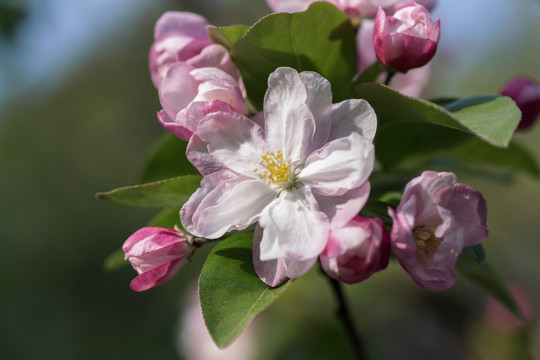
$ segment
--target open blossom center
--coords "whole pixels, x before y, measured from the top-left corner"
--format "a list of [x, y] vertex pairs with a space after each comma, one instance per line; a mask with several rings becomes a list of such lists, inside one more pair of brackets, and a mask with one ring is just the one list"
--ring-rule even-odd
[[441, 239], [436, 237], [434, 233], [435, 229], [431, 227], [423, 225], [418, 225], [413, 230], [413, 235], [415, 239], [416, 243], [416, 254], [424, 256], [430, 258], [434, 255], [443, 239]]
[[254, 172], [259, 172], [260, 170], [259, 178], [264, 179], [269, 186], [271, 183], [283, 185], [285, 182], [289, 185], [293, 185], [294, 181], [291, 184], [291, 178], [295, 178], [291, 176], [291, 168], [290, 170], [291, 159], [285, 160], [281, 151], [272, 152], [268, 151], [262, 156], [262, 158], [259, 164], [263, 167], [262, 171], [258, 168], [254, 169]]

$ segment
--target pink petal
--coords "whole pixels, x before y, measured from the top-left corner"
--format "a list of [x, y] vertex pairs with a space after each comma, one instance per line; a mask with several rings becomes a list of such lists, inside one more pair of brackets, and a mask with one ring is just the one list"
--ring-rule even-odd
[[154, 31], [155, 40], [161, 40], [166, 37], [182, 35], [183, 36], [196, 39], [208, 39], [206, 28], [209, 24], [205, 18], [196, 14], [188, 12], [166, 12], [160, 17], [156, 23]]
[[458, 183], [451, 188], [444, 190], [440, 195], [440, 205], [450, 210], [457, 223], [464, 228], [465, 233], [464, 246], [470, 246], [478, 244], [484, 240], [488, 234], [488, 229], [486, 224], [487, 216], [487, 204], [481, 193], [467, 185]]
[[132, 280], [130, 286], [132, 290], [140, 292], [162, 284], [167, 281], [171, 279], [180, 269], [185, 263], [185, 259], [177, 260], [164, 264], [153, 269], [147, 272], [141, 274]]
[[186, 128], [182, 125], [178, 123], [174, 120], [170, 118], [164, 110], [160, 110], [157, 114], [158, 120], [164, 129], [168, 131], [175, 136], [183, 140], [189, 140], [193, 134], [193, 132]]
[[181, 110], [187, 107], [190, 102], [194, 99], [197, 94], [198, 82], [189, 74], [194, 68], [186, 63], [178, 62], [170, 66], [165, 77], [161, 83], [159, 90], [160, 100], [164, 110], [170, 119], [176, 119], [177, 113]]

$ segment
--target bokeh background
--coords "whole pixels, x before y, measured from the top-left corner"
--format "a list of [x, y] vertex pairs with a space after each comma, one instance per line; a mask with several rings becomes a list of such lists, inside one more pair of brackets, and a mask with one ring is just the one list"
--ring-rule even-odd
[[[0, 1], [0, 230], [1, 238], [0, 273], [0, 359], [183, 359], [185, 347], [180, 341], [183, 315], [192, 288], [209, 249], [200, 250], [175, 279], [163, 286], [138, 294], [128, 288], [135, 271], [128, 267], [112, 272], [104, 271], [103, 260], [156, 213], [152, 210], [121, 207], [95, 200], [94, 193], [136, 183], [148, 151], [164, 132], [154, 116], [161, 106], [147, 70], [147, 53], [153, 38], [153, 24], [165, 10], [193, 11], [205, 15], [212, 24], [223, 26], [239, 23], [250, 25], [270, 11], [264, 0], [52, 0]], [[464, 174], [459, 179], [482, 191], [488, 203], [490, 238], [484, 243], [489, 260], [506, 282], [521, 285], [533, 300], [533, 319], [526, 330], [517, 332], [493, 326], [485, 314], [486, 295], [463, 278], [448, 292], [440, 294], [424, 291], [413, 283], [395, 262], [363, 284], [346, 287], [354, 315], [376, 359], [515, 359], [540, 358], [537, 304], [540, 299], [539, 265], [540, 241], [540, 180], [528, 174], [508, 174], [493, 180]], [[498, 92], [508, 79], [523, 74], [540, 79], [540, 0], [439, 0], [433, 16], [441, 18], [442, 36], [426, 97], [465, 96]], [[242, 352], [254, 359], [348, 359], [350, 355], [346, 339], [333, 315], [335, 304], [328, 285], [316, 269], [300, 280], [250, 327], [252, 348]], [[516, 134], [516, 139], [540, 159], [540, 124], [527, 133]], [[204, 340], [187, 338], [189, 342], [203, 346]]]

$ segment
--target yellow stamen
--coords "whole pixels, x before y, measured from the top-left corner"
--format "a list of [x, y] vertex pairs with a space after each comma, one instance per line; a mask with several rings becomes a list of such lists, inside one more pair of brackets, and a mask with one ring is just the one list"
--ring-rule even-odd
[[[283, 183], [289, 181], [291, 173], [290, 166], [291, 160], [284, 161], [282, 151], [273, 152], [267, 151], [262, 157], [262, 159], [259, 164], [267, 170], [262, 172], [258, 175], [262, 179], [266, 179], [266, 183], [270, 185], [270, 182], [277, 183]], [[259, 169], [255, 169], [252, 171], [257, 172]]]

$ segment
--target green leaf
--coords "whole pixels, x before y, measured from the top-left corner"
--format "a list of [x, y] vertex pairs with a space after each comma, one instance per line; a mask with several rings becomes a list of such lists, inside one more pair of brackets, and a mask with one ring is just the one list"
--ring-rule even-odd
[[203, 176], [197, 175], [186, 175], [147, 184], [123, 187], [108, 192], [104, 192], [96, 194], [98, 198], [122, 205], [142, 207], [173, 207], [180, 208], [199, 187]]
[[147, 226], [152, 227], [158, 227], [169, 228], [171, 229], [178, 225], [181, 231], [185, 232], [185, 229], [181, 226], [179, 215], [180, 207], [176, 208], [170, 208], [164, 209], [158, 213], [155, 217], [151, 219]]
[[357, 84], [369, 82], [375, 82], [377, 78], [381, 72], [385, 71], [385, 69], [383, 65], [379, 61], [375, 61], [372, 65], [367, 68], [360, 74], [354, 79], [352, 87], [354, 88]]
[[[380, 128], [377, 133], [374, 142], [376, 149], [377, 160], [385, 166], [391, 166], [411, 157], [426, 156], [430, 157], [445, 149], [452, 148], [466, 140], [470, 139], [470, 135], [456, 130], [428, 123], [395, 123]], [[404, 134], [409, 134], [409, 136], [404, 136]]]
[[464, 276], [484, 289], [490, 295], [498, 301], [517, 317], [523, 318], [523, 316], [517, 305], [515, 300], [505, 284], [495, 271], [491, 267], [487, 262], [483, 262], [483, 265], [479, 265], [478, 261], [471, 255], [469, 251], [464, 251], [460, 257], [456, 266], [456, 269]]
[[235, 25], [227, 27], [222, 27], [208, 26], [207, 28], [208, 34], [210, 38], [214, 43], [222, 45], [230, 51], [235, 43], [246, 33], [249, 28], [248, 26], [240, 25]]
[[509, 98], [497, 95], [487, 96], [477, 96], [456, 101], [448, 104], [443, 107], [425, 100], [409, 97], [402, 94], [384, 85], [371, 83], [361, 83], [355, 85], [351, 91], [353, 96], [367, 100], [375, 110], [380, 128], [389, 124], [401, 122], [426, 122], [448, 127], [473, 134], [496, 147], [507, 147], [521, 117], [521, 113], [513, 101]]
[[485, 260], [486, 255], [483, 247], [482, 244], [478, 244], [473, 246], [465, 247], [464, 250], [465, 251], [476, 260], [479, 265], [482, 266]]
[[122, 249], [118, 249], [109, 255], [105, 260], [103, 265], [105, 270], [108, 271], [113, 271], [125, 266], [129, 264], [129, 262], [125, 260], [124, 259], [124, 252]]
[[261, 109], [267, 86], [266, 79], [277, 67], [286, 66], [294, 68], [298, 71], [314, 71], [320, 74], [330, 81], [335, 102], [340, 101], [346, 98], [356, 70], [356, 51], [355, 32], [347, 15], [328, 2], [315, 2], [306, 11], [292, 14], [284, 13], [271, 14], [263, 18], [249, 29], [232, 47], [231, 56], [241, 73], [251, 101], [256, 108]]
[[201, 306], [206, 325], [216, 344], [221, 348], [228, 346], [234, 339], [238, 337], [255, 316], [272, 304], [285, 290], [289, 285], [291, 281], [279, 287], [272, 288], [261, 281], [256, 274], [252, 264], [252, 233], [241, 233], [223, 240], [216, 246], [208, 257], [201, 273], [199, 283], [199, 293]]
[[171, 134], [168, 133], [159, 139], [151, 153], [142, 173], [140, 177], [141, 183], [147, 183], [170, 178], [182, 175], [199, 174], [198, 170], [186, 159], [186, 152], [187, 142], [179, 139]]
[[507, 149], [503, 149], [497, 148], [476, 139], [470, 139], [469, 141], [451, 151], [449, 155], [458, 159], [476, 164], [485, 164], [500, 167], [507, 169], [522, 170], [536, 177], [540, 176], [540, 172], [537, 165], [534, 157], [525, 149], [516, 143], [511, 141]]

